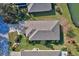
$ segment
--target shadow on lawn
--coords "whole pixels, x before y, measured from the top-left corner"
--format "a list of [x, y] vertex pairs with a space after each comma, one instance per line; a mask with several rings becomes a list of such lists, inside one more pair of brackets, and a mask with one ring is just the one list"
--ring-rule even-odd
[[32, 15], [37, 16], [44, 16], [55, 15], [55, 4], [51, 4], [52, 6], [52, 10], [50, 11], [41, 12], [37, 12], [31, 13]]

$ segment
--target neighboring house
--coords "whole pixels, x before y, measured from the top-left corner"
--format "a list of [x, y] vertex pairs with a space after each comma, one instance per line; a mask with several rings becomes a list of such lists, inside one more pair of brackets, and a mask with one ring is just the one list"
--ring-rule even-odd
[[38, 12], [51, 11], [52, 9], [52, 7], [51, 3], [30, 3], [30, 5], [29, 3], [27, 7], [28, 9], [29, 14], [30, 13], [34, 12]]
[[26, 28], [27, 28], [25, 32], [27, 38], [28, 36], [29, 38], [29, 40], [60, 40], [60, 30], [59, 21], [57, 20], [53, 21], [26, 21], [26, 25], [25, 23]]
[[25, 51], [17, 52], [12, 52], [11, 51], [10, 56], [61, 56], [61, 51], [59, 50], [37, 50], [39, 51], [35, 50], [23, 50]]
[[27, 8], [27, 4], [25, 3], [14, 3], [20, 8]]
[[60, 56], [61, 55], [61, 51], [59, 50], [40, 50], [36, 51], [30, 50], [26, 50], [21, 52], [21, 56]]
[[14, 51], [10, 52], [10, 56], [68, 56], [68, 52], [67, 51], [55, 50], [23, 50], [25, 51], [16, 52]]
[[21, 52], [19, 52], [11, 51], [10, 54], [10, 56], [21, 56]]

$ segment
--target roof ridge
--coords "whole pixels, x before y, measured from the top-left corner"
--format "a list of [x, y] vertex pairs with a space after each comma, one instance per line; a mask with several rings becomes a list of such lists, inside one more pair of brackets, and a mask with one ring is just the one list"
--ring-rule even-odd
[[51, 27], [50, 30], [53, 30], [59, 22], [58, 19], [55, 24], [55, 26]]
[[30, 36], [29, 39], [29, 41], [31, 37], [32, 38], [38, 31], [39, 30], [35, 30]]
[[31, 36], [33, 33], [34, 31], [35, 33], [36, 29], [28, 28], [28, 30], [30, 30], [27, 34], [26, 36]]

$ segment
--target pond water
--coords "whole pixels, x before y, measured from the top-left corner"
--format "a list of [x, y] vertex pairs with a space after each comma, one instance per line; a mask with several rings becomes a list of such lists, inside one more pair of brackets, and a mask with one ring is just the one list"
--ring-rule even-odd
[[71, 18], [73, 22], [75, 25], [76, 26], [78, 26], [79, 28], [79, 3], [69, 3], [68, 6], [70, 12]]
[[[4, 24], [3, 17], [1, 15], [0, 17], [0, 56], [8, 56], [9, 54], [9, 48], [8, 39], [4, 37], [3, 38], [4, 35], [8, 36], [6, 35], [9, 31], [9, 27], [5, 22]], [[3, 35], [2, 37], [1, 35]]]
[[0, 33], [5, 34], [9, 32], [9, 28], [7, 24], [5, 22], [4, 24], [3, 18], [4, 17], [0, 16]]
[[7, 38], [0, 37], [0, 56], [8, 56], [9, 54], [9, 47]]

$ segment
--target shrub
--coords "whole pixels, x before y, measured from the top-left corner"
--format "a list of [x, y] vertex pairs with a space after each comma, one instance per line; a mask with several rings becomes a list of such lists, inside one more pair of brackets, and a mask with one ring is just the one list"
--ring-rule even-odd
[[12, 47], [12, 51], [15, 51], [16, 48], [14, 47]]
[[45, 45], [45, 42], [47, 42], [42, 40], [40, 43], [43, 45]]
[[61, 51], [62, 50], [63, 51], [67, 51], [67, 47], [66, 46], [62, 47]]
[[71, 51], [68, 51], [68, 55], [71, 56], [72, 56], [72, 55]]
[[34, 41], [29, 41], [30, 44], [35, 45], [37, 43]]
[[72, 40], [72, 44], [76, 44], [75, 40]]
[[16, 43], [20, 43], [22, 38], [22, 35], [18, 35], [16, 39], [15, 40]]
[[58, 8], [57, 6], [56, 10], [61, 16], [62, 14], [62, 12], [59, 6]]
[[69, 39], [68, 43], [71, 43]]
[[9, 46], [12, 46], [12, 42], [9, 41]]

